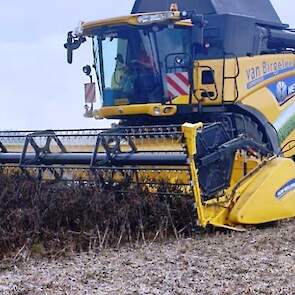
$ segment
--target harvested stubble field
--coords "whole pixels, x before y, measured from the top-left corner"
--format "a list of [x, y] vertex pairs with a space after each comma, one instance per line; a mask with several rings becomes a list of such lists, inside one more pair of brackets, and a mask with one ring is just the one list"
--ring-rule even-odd
[[0, 294], [295, 294], [295, 221], [282, 222], [263, 229], [251, 229], [243, 233], [232, 232], [192, 233], [193, 215], [190, 202], [183, 200], [156, 199], [134, 195], [123, 198], [111, 195], [102, 195], [92, 187], [87, 186], [61, 187], [55, 184], [40, 184], [17, 175], [11, 180], [2, 175], [0, 187], [0, 232], [1, 259], [0, 266]]

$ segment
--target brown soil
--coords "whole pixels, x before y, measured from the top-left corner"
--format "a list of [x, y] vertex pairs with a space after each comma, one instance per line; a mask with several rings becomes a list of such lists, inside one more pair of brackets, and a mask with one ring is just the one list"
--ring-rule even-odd
[[145, 245], [136, 247], [125, 246], [117, 250], [105, 250], [95, 253], [74, 254], [49, 260], [44, 258], [32, 257], [28, 258], [23, 252], [18, 254], [24, 258], [15, 263], [2, 260], [0, 272], [0, 294], [137, 294], [281, 294], [295, 294], [295, 221], [280, 223], [264, 229], [253, 229], [243, 233], [229, 232], [225, 233], [219, 232], [208, 234], [199, 234], [194, 238], [180, 239], [162, 243], [149, 243]]

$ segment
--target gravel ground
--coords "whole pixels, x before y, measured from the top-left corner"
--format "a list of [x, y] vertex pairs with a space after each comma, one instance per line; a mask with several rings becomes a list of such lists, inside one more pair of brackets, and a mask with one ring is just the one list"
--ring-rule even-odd
[[0, 262], [0, 294], [125, 294], [289, 294], [295, 294], [295, 221], [282, 223], [266, 229], [253, 229], [243, 233], [220, 233], [202, 234], [193, 239], [183, 239], [175, 240], [164, 243], [155, 243], [135, 248], [125, 246], [119, 250], [104, 250], [97, 254], [90, 253], [78, 254], [52, 260], [34, 257], [14, 265], [4, 261]]

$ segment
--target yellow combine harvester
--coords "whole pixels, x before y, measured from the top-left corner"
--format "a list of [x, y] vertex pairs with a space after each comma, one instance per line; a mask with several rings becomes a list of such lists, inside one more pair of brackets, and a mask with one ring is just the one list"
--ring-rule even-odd
[[[198, 224], [203, 227], [210, 225], [235, 229], [240, 224], [259, 224], [295, 216], [295, 54], [295, 33], [282, 23], [268, 0], [259, 0], [253, 5], [246, 0], [237, 0], [233, 3], [227, 0], [180, 0], [167, 6], [167, 1], [137, 0], [130, 16], [82, 23], [74, 32], [69, 32], [66, 45], [68, 62], [72, 64], [73, 52], [89, 38], [92, 42], [97, 86], [92, 82], [90, 65], [82, 69], [91, 79], [85, 86], [86, 98], [86, 117], [114, 119], [120, 120], [118, 124], [110, 129], [44, 131], [40, 132], [2, 132], [0, 138], [0, 164], [7, 173], [19, 169], [40, 178], [76, 181], [94, 181], [100, 189], [126, 193], [130, 187], [138, 187], [151, 193], [195, 198]], [[95, 91], [98, 87], [102, 100], [102, 106], [95, 110]]]

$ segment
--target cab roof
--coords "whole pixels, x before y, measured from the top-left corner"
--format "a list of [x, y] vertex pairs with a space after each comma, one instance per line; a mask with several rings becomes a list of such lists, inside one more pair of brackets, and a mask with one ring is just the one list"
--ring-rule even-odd
[[153, 1], [149, 0], [136, 0], [133, 8], [131, 13], [139, 13], [166, 10], [168, 9], [172, 2], [176, 2], [180, 10], [197, 10], [198, 14], [209, 15], [215, 15], [230, 14], [241, 15], [255, 18], [259, 22], [268, 25], [280, 27], [284, 26], [281, 21], [272, 4], [270, 0], [199, 0], [170, 0], [172, 1], [162, 0]]
[[[149, 25], [153, 23], [158, 23], [173, 22], [178, 25], [181, 25], [186, 26], [191, 25], [191, 23], [187, 21], [181, 21], [180, 17], [180, 13], [179, 11], [173, 12], [169, 11], [160, 11], [162, 12], [145, 13], [133, 14], [125, 16], [111, 18], [86, 22], [82, 22], [82, 26], [83, 34], [86, 35], [92, 35], [93, 31], [100, 28], [104, 27], [108, 27], [124, 25], [129, 25], [138, 26]], [[169, 12], [169, 16], [166, 20], [160, 21], [155, 21], [147, 24], [143, 23], [140, 23], [139, 18], [140, 17], [151, 16], [161, 14], [168, 14]]]

